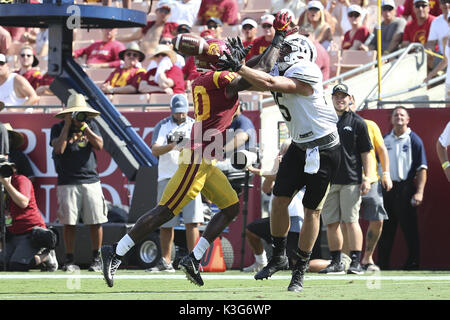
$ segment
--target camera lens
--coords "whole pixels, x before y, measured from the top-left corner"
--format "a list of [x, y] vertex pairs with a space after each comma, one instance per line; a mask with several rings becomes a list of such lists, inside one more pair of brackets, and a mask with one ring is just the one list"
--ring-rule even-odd
[[5, 178], [11, 177], [13, 173], [13, 167], [8, 163], [3, 163], [1, 164], [0, 165], [0, 176], [4, 177]]

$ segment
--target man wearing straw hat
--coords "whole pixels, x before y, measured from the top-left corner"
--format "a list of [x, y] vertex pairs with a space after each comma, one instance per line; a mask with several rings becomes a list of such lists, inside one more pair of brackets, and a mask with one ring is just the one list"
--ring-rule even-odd
[[52, 126], [50, 144], [53, 148], [53, 158], [58, 176], [57, 185], [58, 221], [64, 225], [64, 241], [66, 252], [66, 259], [62, 270], [67, 271], [75, 271], [77, 267], [74, 262], [74, 253], [76, 225], [81, 217], [83, 223], [90, 226], [90, 230], [93, 259], [88, 271], [101, 271], [99, 252], [102, 242], [102, 223], [107, 222], [107, 212], [97, 169], [97, 161], [94, 150], [101, 150], [103, 146], [103, 141], [98, 127], [95, 122], [89, 120], [101, 114], [88, 106], [83, 95], [79, 94], [72, 94], [67, 101], [67, 108], [58, 113], [55, 117], [64, 120]]
[[146, 70], [137, 65], [145, 59], [145, 54], [140, 50], [139, 46], [136, 42], [132, 42], [125, 47], [127, 48], [119, 53], [119, 58], [124, 61], [123, 65], [116, 68], [109, 76], [102, 85], [101, 89], [104, 93], [113, 94], [127, 94], [136, 93], [142, 76], [145, 74]]

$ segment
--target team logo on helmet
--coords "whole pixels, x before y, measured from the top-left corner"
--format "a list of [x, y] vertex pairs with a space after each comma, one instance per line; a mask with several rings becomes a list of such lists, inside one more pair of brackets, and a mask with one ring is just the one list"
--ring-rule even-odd
[[215, 70], [218, 68], [215, 66], [218, 61], [220, 56], [222, 56], [225, 51], [229, 52], [225, 42], [223, 40], [215, 39], [211, 39], [206, 41], [209, 45], [207, 52], [204, 54], [195, 56], [194, 60], [197, 68], [197, 70], [205, 72], [206, 71]]

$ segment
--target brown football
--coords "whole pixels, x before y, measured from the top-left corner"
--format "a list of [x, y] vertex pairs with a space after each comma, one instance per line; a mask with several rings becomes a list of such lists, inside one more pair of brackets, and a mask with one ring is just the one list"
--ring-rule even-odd
[[179, 52], [186, 55], [193, 56], [199, 55], [203, 54], [207, 52], [209, 46], [205, 39], [197, 35], [193, 34], [180, 34], [176, 36], [178, 37], [173, 38], [172, 41], [174, 48]]

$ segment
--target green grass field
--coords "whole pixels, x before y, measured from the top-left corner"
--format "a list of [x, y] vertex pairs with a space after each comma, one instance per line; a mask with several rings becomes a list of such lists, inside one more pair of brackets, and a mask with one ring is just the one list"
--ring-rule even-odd
[[203, 273], [204, 287], [198, 287], [188, 281], [181, 271], [169, 274], [150, 274], [142, 270], [120, 270], [116, 274], [114, 287], [110, 288], [106, 286], [101, 274], [84, 271], [72, 274], [59, 271], [52, 273], [44, 273], [37, 271], [31, 271], [27, 273], [0, 273], [0, 301], [11, 300], [295, 300], [436, 300], [450, 300], [450, 271], [418, 271], [414, 272], [384, 271], [375, 274], [367, 272], [364, 276], [348, 275], [339, 276], [312, 274], [308, 273], [305, 280], [303, 293], [288, 292], [287, 287], [290, 280], [290, 271], [279, 272], [268, 280], [260, 281], [253, 280], [253, 275], [235, 271], [229, 271], [222, 273]]

